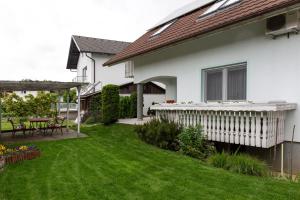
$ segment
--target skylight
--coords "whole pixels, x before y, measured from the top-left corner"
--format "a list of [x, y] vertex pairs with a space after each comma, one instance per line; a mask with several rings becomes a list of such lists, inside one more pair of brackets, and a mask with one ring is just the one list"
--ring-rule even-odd
[[175, 21], [172, 21], [166, 24], [160, 28], [153, 34], [150, 36], [152, 37], [156, 36], [160, 34], [173, 24]]
[[240, 1], [241, 0], [228, 0], [224, 5], [223, 3], [222, 8], [225, 7], [229, 6], [236, 3]]
[[204, 15], [202, 16], [207, 15], [216, 11], [228, 0], [222, 0], [217, 2], [208, 9], [201, 15]]
[[201, 16], [205, 16], [217, 11], [220, 9], [230, 6], [233, 4], [240, 2], [242, 0], [220, 0], [218, 1], [205, 11]]

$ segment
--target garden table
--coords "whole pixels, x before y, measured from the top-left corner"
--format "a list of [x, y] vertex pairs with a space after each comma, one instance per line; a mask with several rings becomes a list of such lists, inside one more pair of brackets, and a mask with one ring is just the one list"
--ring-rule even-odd
[[[45, 134], [48, 122], [50, 121], [50, 118], [31, 118], [30, 120], [29, 118], [30, 125], [30, 129], [32, 132], [32, 129], [35, 129], [40, 131], [40, 134], [43, 129], [44, 131], [44, 136]], [[32, 133], [33, 135], [33, 132]]]

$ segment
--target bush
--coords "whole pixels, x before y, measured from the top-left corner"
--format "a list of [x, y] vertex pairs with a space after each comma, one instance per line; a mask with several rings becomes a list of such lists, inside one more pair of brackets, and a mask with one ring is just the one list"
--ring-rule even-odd
[[126, 97], [120, 97], [119, 112], [119, 116], [121, 119], [124, 118], [130, 118], [131, 116], [131, 98], [128, 96], [124, 96]]
[[84, 122], [84, 123], [88, 125], [97, 123], [99, 121], [96, 121], [94, 117], [91, 116], [87, 118]]
[[140, 138], [147, 143], [157, 146], [161, 148], [175, 151], [179, 150], [179, 144], [177, 138], [177, 136], [181, 133], [182, 129], [182, 127], [174, 122], [172, 122], [168, 121], [164, 119], [162, 120], [153, 120], [143, 125], [136, 126], [135, 130]]
[[215, 153], [215, 148], [213, 144], [209, 142], [205, 136], [204, 136], [202, 127], [200, 126], [196, 126], [198, 127], [191, 127], [185, 128], [181, 134], [179, 134], [178, 139], [179, 137], [180, 150], [186, 155], [203, 160]]
[[101, 122], [101, 115], [102, 99], [101, 94], [96, 94], [98, 95], [94, 95], [91, 100], [90, 114], [90, 118], [91, 117], [93, 118], [89, 120], [94, 122], [93, 123]]
[[119, 116], [119, 87], [115, 85], [106, 85], [102, 90], [102, 122], [106, 125], [111, 124], [117, 121]]
[[135, 92], [133, 92], [130, 97], [130, 103], [131, 101], [130, 106], [130, 117], [132, 118], [136, 118], [137, 116], [137, 93]]
[[231, 155], [224, 152], [220, 154], [216, 154], [210, 157], [208, 161], [211, 165], [215, 167], [220, 168], [241, 174], [256, 176], [265, 176], [268, 174], [268, 170], [267, 165], [263, 162], [257, 159], [245, 154], [237, 154]]

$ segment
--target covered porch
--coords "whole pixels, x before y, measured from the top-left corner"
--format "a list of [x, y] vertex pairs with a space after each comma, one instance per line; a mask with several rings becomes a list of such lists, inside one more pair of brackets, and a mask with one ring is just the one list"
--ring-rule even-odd
[[[79, 94], [81, 89], [84, 84], [83, 83], [65, 82], [42, 81], [0, 81], [0, 133], [0, 137], [3, 136], [2, 141], [10, 130], [2, 130], [2, 122], [3, 122], [2, 118], [3, 112], [1, 95], [7, 92], [26, 91], [50, 91], [60, 93], [66, 90], [69, 95], [70, 88], [77, 88], [77, 91]], [[64, 127], [59, 127], [62, 133], [67, 131], [69, 127], [69, 115], [70, 109], [69, 96], [68, 94], [67, 100], [65, 112], [66, 112], [66, 123]], [[81, 118], [80, 113], [80, 95], [78, 95], [78, 99], [77, 114], [77, 127], [76, 136], [79, 137], [81, 136], [80, 129]], [[32, 127], [27, 128], [22, 128], [23, 134], [26, 131], [34, 131]], [[42, 118], [37, 123], [47, 122], [45, 118], [42, 119], [43, 116], [38, 116]], [[47, 127], [40, 127], [40, 132], [46, 132]], [[58, 115], [61, 114], [60, 111], [61, 106], [58, 104]], [[36, 122], [38, 118], [33, 118]], [[18, 130], [13, 127], [14, 131]], [[27, 116], [28, 118], [32, 117], [33, 116]], [[55, 127], [49, 127], [51, 128], [57, 128]]]
[[157, 76], [155, 77], [149, 78], [140, 82], [136, 84], [137, 86], [137, 119], [141, 121], [145, 117], [143, 116], [144, 98], [144, 85], [147, 83], [152, 82], [156, 82], [164, 85], [166, 93], [165, 94], [165, 102], [168, 103], [173, 103], [177, 102], [177, 77], [173, 76]]

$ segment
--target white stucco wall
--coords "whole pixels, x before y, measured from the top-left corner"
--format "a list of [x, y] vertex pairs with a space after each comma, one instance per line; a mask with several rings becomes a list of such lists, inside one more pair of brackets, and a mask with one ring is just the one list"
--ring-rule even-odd
[[36, 91], [26, 91], [26, 93], [23, 92], [25, 91], [15, 91], [14, 93], [23, 98], [25, 98], [25, 96], [30, 95], [37, 96], [38, 92]]
[[[89, 56], [95, 59], [96, 63], [96, 77], [95, 75], [96, 82], [101, 81], [103, 87], [104, 86], [108, 84], [114, 84], [119, 85], [134, 81], [130, 78], [125, 78], [125, 64], [120, 64], [113, 67], [103, 67], [103, 64], [111, 58], [111, 56], [107, 55], [92, 53], [94, 54], [88, 53], [88, 57]], [[82, 75], [82, 69], [87, 66], [87, 82], [92, 83], [93, 83], [94, 79], [94, 75], [93, 64], [92, 60], [86, 56], [86, 53], [81, 53], [80, 56], [77, 67], [77, 76], [81, 77]]]
[[[207, 37], [194, 40], [134, 59], [135, 67], [135, 82], [137, 83], [158, 76], [172, 76], [177, 77], [177, 102], [199, 102], [203, 99], [202, 92], [202, 85], [201, 74], [203, 69], [242, 62], [247, 62], [247, 99], [256, 102], [265, 102], [277, 100], [283, 100], [300, 105], [300, 92], [298, 88], [300, 84], [300, 35], [292, 35], [290, 38], [284, 37], [273, 40], [265, 36], [265, 24], [263, 21], [251, 24]], [[300, 110], [288, 113], [286, 124], [286, 140], [290, 140], [293, 125], [295, 124], [300, 128]], [[300, 143], [300, 131], [296, 136], [296, 140]]]

